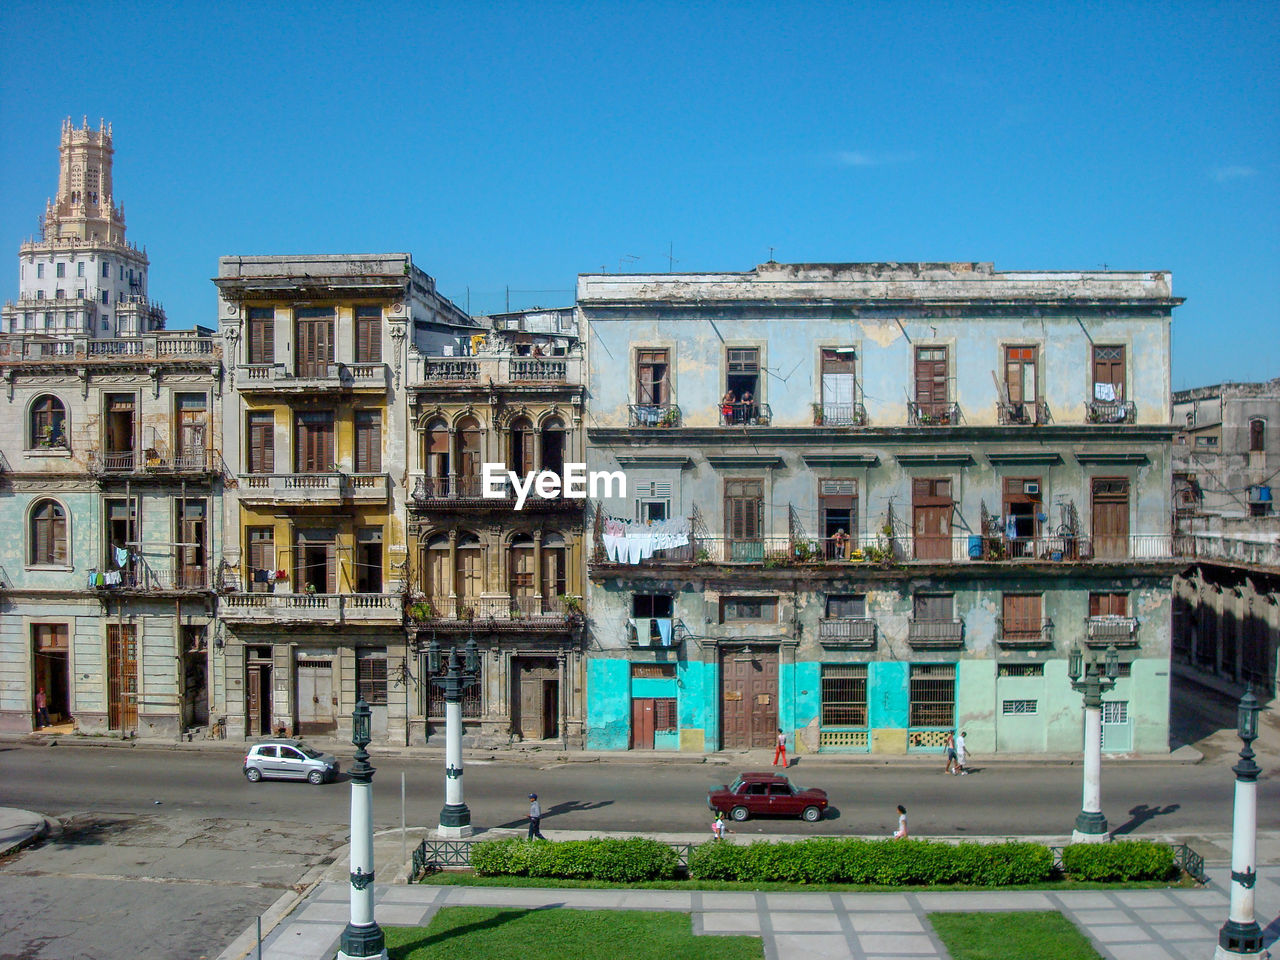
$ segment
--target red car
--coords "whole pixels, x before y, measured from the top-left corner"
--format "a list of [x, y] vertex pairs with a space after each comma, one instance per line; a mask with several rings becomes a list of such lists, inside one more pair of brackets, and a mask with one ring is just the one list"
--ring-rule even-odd
[[751, 815], [798, 816], [809, 822], [816, 822], [822, 819], [828, 804], [827, 792], [817, 788], [802, 789], [791, 784], [787, 777], [774, 774], [757, 772], [741, 774], [732, 785], [713, 788], [708, 794], [708, 806], [714, 812], [723, 812], [736, 821], [745, 821]]

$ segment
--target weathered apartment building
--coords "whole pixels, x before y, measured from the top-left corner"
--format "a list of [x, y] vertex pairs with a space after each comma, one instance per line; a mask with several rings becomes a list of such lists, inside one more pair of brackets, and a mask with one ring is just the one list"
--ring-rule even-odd
[[1280, 693], [1277, 677], [1280, 654], [1280, 517], [1276, 513], [1272, 494], [1280, 464], [1280, 382], [1280, 377], [1266, 382], [1217, 384], [1173, 393], [1173, 420], [1180, 429], [1173, 446], [1173, 490], [1176, 524], [1194, 564], [1174, 579], [1173, 640], [1174, 669], [1188, 678], [1235, 695], [1248, 683], [1268, 699]]
[[744, 273], [580, 276], [577, 301], [589, 343], [587, 466], [628, 476], [627, 495], [603, 498], [590, 521], [586, 746], [700, 751], [770, 745], [777, 728], [792, 732], [800, 752], [910, 752], [940, 750], [947, 730], [962, 727], [977, 753], [1069, 752], [1079, 749], [1081, 700], [1067, 680], [1068, 651], [1077, 644], [1096, 657], [1113, 643], [1120, 651], [1121, 677], [1104, 708], [1104, 749], [1154, 754], [1168, 749], [1171, 578], [1175, 570], [1170, 497], [1169, 324], [1177, 299], [1167, 272], [1003, 272], [981, 263], [769, 264]]
[[[586, 710], [582, 652], [583, 500], [531, 495], [519, 505], [513, 483], [495, 484], [488, 497], [483, 490], [483, 463], [499, 464], [522, 479], [543, 469], [561, 475], [566, 463], [584, 462], [585, 381], [583, 343], [573, 308], [533, 311], [483, 318], [488, 330], [476, 338], [467, 356], [437, 348], [411, 351], [408, 396], [410, 419], [408, 516], [411, 586], [408, 609], [409, 635], [418, 653], [418, 677], [427, 677], [431, 643], [445, 650], [474, 637], [481, 651], [481, 682], [470, 689], [461, 710], [469, 735], [484, 744], [547, 740], [580, 747]], [[422, 690], [419, 712], [427, 735], [443, 726], [444, 706], [439, 690]]]
[[219, 345], [206, 331], [165, 332], [164, 310], [147, 298], [147, 255], [126, 240], [123, 213], [113, 202], [111, 129], [75, 129], [68, 120], [61, 131], [59, 192], [44, 213], [41, 238], [20, 245], [20, 299], [5, 305], [0, 343], [0, 490], [0, 514], [7, 535], [0, 553], [0, 730], [27, 733], [36, 726], [36, 695], [43, 690], [52, 723], [86, 732], [171, 738], [207, 724], [218, 681], [212, 647], [214, 604], [211, 563], [217, 555], [222, 474], [216, 405], [223, 381]]

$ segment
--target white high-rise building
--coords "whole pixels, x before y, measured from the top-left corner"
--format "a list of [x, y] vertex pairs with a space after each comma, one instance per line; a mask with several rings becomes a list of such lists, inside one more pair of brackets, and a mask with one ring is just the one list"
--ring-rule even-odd
[[139, 336], [166, 327], [163, 307], [147, 299], [148, 258], [144, 249], [126, 241], [123, 206], [114, 203], [112, 172], [113, 147], [111, 126], [100, 121], [99, 129], [77, 128], [68, 117], [61, 130], [59, 183], [56, 199], [47, 201], [39, 239], [25, 241], [20, 248], [19, 300], [3, 306], [2, 329], [6, 333], [69, 337], [110, 338]]

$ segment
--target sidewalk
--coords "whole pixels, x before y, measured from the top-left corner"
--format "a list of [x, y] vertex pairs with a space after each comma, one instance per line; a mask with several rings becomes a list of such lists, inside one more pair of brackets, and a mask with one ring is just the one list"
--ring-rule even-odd
[[[647, 764], [694, 764], [770, 768], [774, 748], [706, 753], [631, 750], [599, 751], [568, 749], [553, 741], [496, 749], [476, 747], [464, 741], [464, 755], [467, 763], [488, 761]], [[52, 745], [167, 751], [181, 751], [243, 754], [251, 744], [266, 739], [181, 741], [90, 736], [41, 731], [33, 734], [0, 736], [0, 740], [33, 745]], [[933, 766], [939, 762], [940, 753], [920, 754], [798, 754], [791, 758], [792, 765], [808, 767], [856, 765]], [[1195, 764], [1204, 760], [1202, 752], [1186, 744], [1168, 754], [1103, 756], [1104, 765], [1123, 764]], [[1046, 764], [1076, 765], [1083, 761], [1080, 753], [983, 755], [982, 766]], [[444, 759], [445, 745], [409, 746], [376, 742], [369, 747], [378, 756], [402, 759]], [[349, 740], [304, 735], [303, 740], [314, 748], [345, 758], [355, 750]]]
[[41, 814], [16, 808], [0, 807], [0, 858], [48, 834], [51, 828], [51, 822]]
[[[982, 911], [1059, 910], [1078, 926], [1107, 960], [1200, 960], [1211, 955], [1227, 913], [1229, 866], [1210, 866], [1210, 885], [1198, 889], [1095, 891], [836, 893], [778, 893], [477, 887], [441, 887], [406, 883], [408, 867], [402, 859], [399, 830], [375, 837], [375, 873], [392, 882], [376, 884], [376, 919], [383, 925], [426, 925], [442, 906], [481, 906], [533, 909], [539, 908], [664, 910], [690, 913], [696, 935], [750, 934], [763, 938], [766, 960], [945, 960], [948, 956], [924, 917], [936, 911]], [[263, 919], [263, 960], [332, 960], [349, 915], [348, 850], [335, 851], [334, 863], [303, 880], [302, 893], [285, 895]], [[1273, 945], [1280, 925], [1280, 835], [1259, 838], [1260, 868], [1256, 890], [1258, 918]], [[251, 925], [217, 960], [239, 960], [256, 954], [255, 925]], [[703, 842], [704, 834], [670, 834], [656, 837], [674, 843]], [[548, 839], [563, 840], [603, 834], [547, 830]], [[476, 835], [478, 839], [524, 835], [518, 830], [495, 830]], [[411, 851], [427, 830], [408, 830], [406, 847]], [[1019, 837], [1061, 845], [1064, 837]], [[1213, 837], [1213, 849], [1230, 838]]]

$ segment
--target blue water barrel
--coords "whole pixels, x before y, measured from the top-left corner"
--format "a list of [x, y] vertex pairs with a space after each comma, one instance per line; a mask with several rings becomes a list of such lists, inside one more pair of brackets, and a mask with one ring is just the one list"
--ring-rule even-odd
[[968, 538], [968, 555], [970, 559], [981, 559], [983, 554], [982, 536], [978, 535], [970, 535]]

